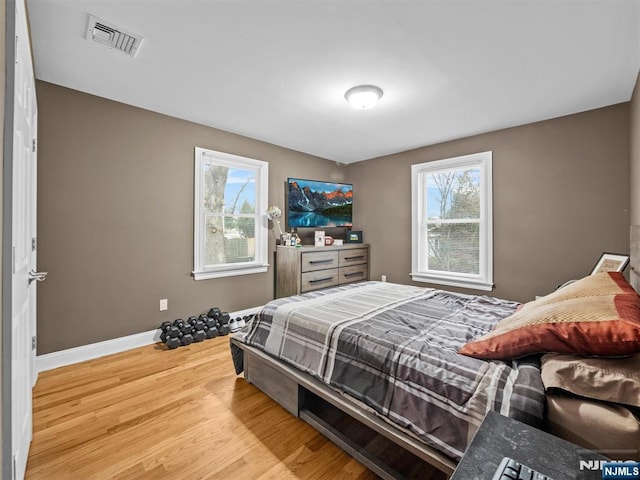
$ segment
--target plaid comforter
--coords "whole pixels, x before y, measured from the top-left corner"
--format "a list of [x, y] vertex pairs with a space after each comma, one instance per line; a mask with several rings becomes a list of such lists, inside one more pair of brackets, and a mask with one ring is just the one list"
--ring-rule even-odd
[[544, 391], [537, 362], [530, 359], [507, 362], [479, 360], [457, 354], [458, 349], [466, 342], [490, 331], [496, 322], [512, 313], [518, 303], [482, 296], [470, 296], [426, 288], [375, 282], [364, 282], [276, 300], [265, 306], [252, 322], [237, 338], [315, 377], [348, 396], [365, 404], [384, 419], [409, 431], [424, 442], [456, 459], [460, 458], [487, 411], [494, 410], [530, 424], [538, 424], [542, 419], [544, 407]]

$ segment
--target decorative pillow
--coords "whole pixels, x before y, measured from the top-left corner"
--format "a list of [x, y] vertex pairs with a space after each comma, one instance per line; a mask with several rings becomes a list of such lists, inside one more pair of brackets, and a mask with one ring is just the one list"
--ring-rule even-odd
[[621, 272], [603, 272], [596, 274], [587, 276], [557, 290], [550, 294], [539, 298], [533, 302], [529, 302], [524, 306], [538, 305], [558, 302], [570, 299], [604, 295], [613, 295], [625, 293], [632, 294], [636, 293], [632, 286], [628, 283]]
[[547, 354], [542, 357], [541, 374], [546, 389], [553, 388], [562, 390], [586, 398], [640, 407], [640, 354], [621, 359], [589, 358], [568, 355], [552, 354]]
[[511, 359], [531, 354], [553, 352], [589, 356], [624, 356], [640, 352], [640, 297], [635, 293], [623, 293], [616, 295], [602, 295], [579, 298], [571, 298], [555, 303], [541, 303], [533, 302], [498, 323], [493, 331], [464, 345], [458, 353], [482, 359]]

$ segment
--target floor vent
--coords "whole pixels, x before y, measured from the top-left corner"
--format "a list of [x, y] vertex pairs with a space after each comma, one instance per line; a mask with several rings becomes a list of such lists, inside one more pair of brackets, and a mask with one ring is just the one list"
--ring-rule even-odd
[[94, 41], [131, 56], [135, 57], [138, 52], [143, 41], [143, 37], [126, 31], [114, 25], [104, 21], [90, 14], [86, 35], [86, 40]]

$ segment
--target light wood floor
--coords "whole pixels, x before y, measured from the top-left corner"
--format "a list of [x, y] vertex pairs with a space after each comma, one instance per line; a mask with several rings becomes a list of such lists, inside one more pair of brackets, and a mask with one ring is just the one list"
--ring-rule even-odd
[[229, 348], [229, 337], [220, 337], [170, 351], [157, 346], [149, 346], [46, 372], [40, 374], [34, 392], [34, 434], [27, 466], [27, 479], [201, 479], [374, 479], [378, 477], [342, 451], [304, 422], [295, 418], [243, 379], [234, 374]]

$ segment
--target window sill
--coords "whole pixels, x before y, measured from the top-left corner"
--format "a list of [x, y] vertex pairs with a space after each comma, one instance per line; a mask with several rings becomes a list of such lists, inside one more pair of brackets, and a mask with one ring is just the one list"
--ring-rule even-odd
[[220, 278], [235, 276], [264, 273], [267, 272], [269, 264], [252, 264], [252, 265], [244, 267], [227, 268], [227, 269], [193, 272], [192, 273], [194, 280], [202, 280]]
[[479, 279], [475, 279], [452, 277], [445, 277], [424, 273], [410, 273], [413, 281], [429, 283], [464, 288], [486, 291], [492, 291], [494, 287], [493, 283], [484, 281]]

